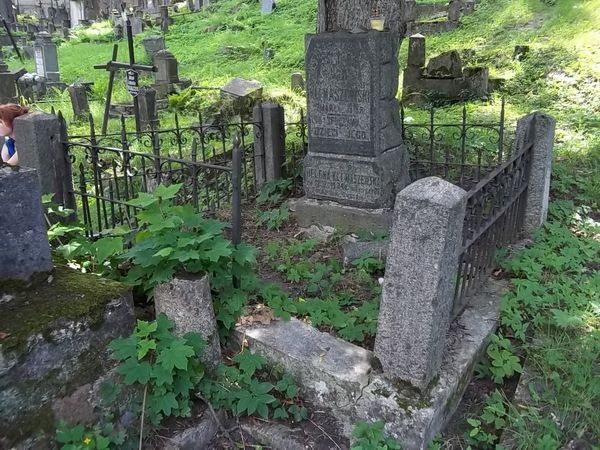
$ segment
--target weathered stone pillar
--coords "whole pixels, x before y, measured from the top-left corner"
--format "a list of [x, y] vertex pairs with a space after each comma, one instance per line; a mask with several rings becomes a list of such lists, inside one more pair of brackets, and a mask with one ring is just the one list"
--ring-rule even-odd
[[466, 203], [466, 191], [437, 177], [428, 177], [411, 184], [397, 195], [394, 211], [394, 221], [388, 253], [374, 352], [382, 364], [386, 376], [408, 382], [422, 390], [434, 379], [440, 367], [447, 333], [449, 329], [459, 252], [462, 242], [462, 232]]
[[409, 45], [407, 62], [408, 66], [418, 67], [420, 68], [425, 66], [426, 58], [426, 43], [425, 36], [420, 34], [416, 34], [409, 37]]
[[158, 120], [156, 110], [156, 90], [147, 87], [143, 87], [139, 89], [138, 100], [140, 119], [140, 125], [142, 130], [146, 130], [158, 127]]
[[535, 232], [545, 221], [547, 217], [549, 197], [553, 147], [556, 122], [554, 118], [542, 112], [534, 112], [520, 119], [517, 125], [517, 149], [522, 149], [524, 145], [532, 144], [531, 166], [526, 197], [523, 230], [528, 234]]
[[448, 21], [453, 22], [458, 22], [460, 18], [461, 6], [461, 0], [450, 0], [449, 4], [448, 15]]
[[32, 112], [14, 119], [14, 130], [16, 145], [19, 157], [19, 164], [22, 166], [35, 168], [40, 181], [42, 194], [54, 193], [54, 201], [59, 204], [69, 205], [68, 196], [73, 191], [71, 178], [67, 179], [70, 169], [64, 166], [69, 163], [64, 157], [60, 134], [60, 125], [58, 117], [40, 112]]
[[0, 280], [29, 280], [33, 275], [50, 271], [53, 267], [41, 202], [40, 184], [35, 169], [23, 167], [16, 168], [6, 167], [0, 167], [0, 233]]
[[74, 116], [77, 118], [82, 118], [87, 117], [90, 111], [87, 96], [86, 86], [78, 83], [73, 84], [69, 85], [67, 89], [69, 93], [72, 105]]
[[169, 282], [161, 284], [155, 287], [155, 308], [157, 317], [160, 313], [164, 313], [175, 322], [175, 332], [182, 336], [189, 332], [196, 332], [203, 336], [208, 344], [201, 357], [202, 362], [211, 370], [216, 368], [221, 361], [221, 351], [217, 326], [210, 289], [209, 277], [206, 275], [202, 277], [190, 275], [190, 278], [175, 278]]
[[160, 13], [161, 29], [163, 33], [167, 33], [168, 32], [168, 28], [170, 24], [170, 20], [169, 16], [168, 7], [167, 5], [161, 5], [160, 8]]
[[34, 45], [36, 73], [46, 78], [49, 83], [60, 83], [60, 76], [57, 51], [57, 46], [52, 40], [52, 36], [46, 32], [40, 32], [37, 36]]
[[295, 91], [304, 91], [305, 89], [305, 84], [303, 76], [301, 73], [293, 73], [291, 76], [291, 89]]
[[[284, 111], [283, 107], [275, 103], [266, 102], [257, 104], [254, 108], [253, 113], [253, 118], [262, 118], [262, 139], [255, 140], [255, 174], [257, 182], [257, 188], [261, 187], [263, 183], [279, 179], [284, 176], [283, 169], [285, 161], [285, 134]], [[258, 107], [261, 111], [255, 111]], [[260, 184], [258, 180], [262, 181]]]

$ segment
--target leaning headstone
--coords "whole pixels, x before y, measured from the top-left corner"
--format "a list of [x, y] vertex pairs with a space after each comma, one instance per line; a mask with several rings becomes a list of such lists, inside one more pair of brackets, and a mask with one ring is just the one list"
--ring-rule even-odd
[[449, 4], [448, 15], [448, 21], [451, 22], [455, 23], [459, 21], [460, 17], [461, 7], [461, 0], [450, 0]]
[[454, 286], [460, 249], [462, 244], [462, 229], [465, 216], [466, 191], [437, 177], [428, 177], [411, 184], [398, 194], [394, 210], [394, 220], [389, 247], [374, 351], [382, 365], [387, 377], [408, 382], [423, 391], [437, 374], [440, 368], [452, 311], [454, 295]]
[[430, 58], [426, 69], [428, 78], [460, 78], [462, 75], [462, 62], [458, 51], [453, 50], [451, 51], [445, 52], [435, 57]]
[[196, 332], [203, 336], [208, 344], [201, 357], [202, 362], [211, 370], [216, 368], [221, 363], [221, 350], [216, 320], [214, 312], [210, 286], [209, 277], [205, 275], [204, 277], [175, 278], [171, 281], [156, 286], [154, 296], [156, 315], [164, 313], [175, 322], [175, 332], [179, 335], [184, 335], [189, 332]]
[[165, 49], [165, 42], [163, 36], [155, 35], [143, 37], [142, 44], [146, 53], [150, 58], [153, 62], [156, 54], [160, 51]]
[[308, 153], [304, 161], [304, 188], [308, 198], [334, 201], [343, 205], [375, 209], [392, 207], [395, 195], [409, 182], [407, 153], [402, 138], [398, 104], [395, 97], [398, 85], [398, 35], [390, 32], [369, 31], [356, 33], [340, 32], [327, 33], [308, 36], [306, 50], [307, 92], [309, 126]]
[[34, 46], [36, 73], [42, 76], [48, 80], [49, 85], [55, 84], [59, 85], [61, 84], [58, 60], [57, 48], [56, 44], [52, 41], [52, 36], [46, 32], [40, 32], [37, 36]]
[[18, 168], [10, 167], [0, 167], [0, 226], [0, 256], [0, 280], [30, 280], [35, 274], [49, 272], [53, 267], [45, 222], [42, 209], [39, 179], [34, 169], [23, 167]]
[[239, 113], [245, 114], [249, 112], [254, 104], [262, 98], [263, 89], [261, 83], [255, 80], [247, 80], [239, 78], [235, 78], [220, 89], [220, 93], [221, 99], [232, 102], [234, 110]]
[[261, 14], [263, 15], [267, 15], [271, 14], [274, 8], [275, 4], [274, 0], [260, 0], [261, 6]]
[[293, 73], [291, 76], [291, 89], [297, 91], [301, 91], [305, 90], [305, 84], [303, 76], [301, 73]]
[[160, 50], [154, 54], [154, 64], [158, 70], [154, 73], [155, 81], [153, 87], [161, 98], [170, 93], [179, 91], [191, 85], [191, 81], [187, 79], [180, 79], [178, 72], [178, 62], [174, 55], [169, 50]]
[[158, 121], [156, 103], [156, 90], [146, 87], [142, 87], [139, 91], [138, 98], [140, 125], [142, 130], [154, 129], [158, 128]]
[[73, 110], [74, 116], [77, 118], [82, 118], [87, 117], [90, 111], [87, 96], [86, 88], [83, 84], [75, 83], [70, 85], [67, 89], [69, 93]]

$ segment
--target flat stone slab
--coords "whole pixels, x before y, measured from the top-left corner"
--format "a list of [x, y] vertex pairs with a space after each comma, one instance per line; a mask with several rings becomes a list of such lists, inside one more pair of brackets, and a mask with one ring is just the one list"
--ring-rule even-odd
[[308, 228], [312, 225], [330, 226], [345, 232], [353, 232], [362, 228], [386, 232], [390, 230], [393, 218], [392, 211], [388, 209], [368, 209], [342, 205], [336, 202], [325, 200], [308, 199], [306, 196], [298, 199], [292, 199], [288, 200], [288, 206], [293, 213], [299, 226]]
[[359, 240], [351, 235], [346, 235], [342, 240], [343, 264], [347, 266], [351, 265], [353, 261], [362, 257], [373, 257], [384, 262], [386, 261], [390, 243], [389, 239], [383, 240], [363, 241]]
[[500, 310], [500, 296], [508, 283], [492, 280], [471, 301], [462, 314], [455, 319], [448, 335], [440, 374], [421, 394], [410, 385], [385, 378], [372, 352], [323, 333], [300, 321], [293, 319], [289, 322], [273, 321], [269, 327], [255, 326], [236, 329], [236, 335], [239, 340], [245, 337], [251, 351], [261, 353], [272, 365], [279, 364], [297, 381], [303, 396], [317, 406], [328, 409], [342, 424], [346, 436], [350, 436], [355, 423], [359, 420], [375, 421], [382, 420], [386, 423], [386, 432], [400, 441], [403, 447], [409, 449], [425, 449], [436, 433], [441, 431], [456, 409], [470, 380], [474, 366], [484, 351], [489, 337], [496, 329]]

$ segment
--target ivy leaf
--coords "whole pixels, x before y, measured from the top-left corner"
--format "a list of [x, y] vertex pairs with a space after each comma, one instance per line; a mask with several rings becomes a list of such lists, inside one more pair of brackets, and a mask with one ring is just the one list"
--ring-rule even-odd
[[287, 419], [289, 418], [289, 414], [287, 413], [283, 407], [279, 407], [281, 408], [276, 408], [273, 414], [273, 419]]
[[56, 440], [61, 443], [80, 442], [82, 441], [84, 432], [84, 428], [82, 425], [78, 425], [70, 429], [67, 424], [61, 421], [58, 426], [56, 436]]
[[126, 338], [118, 338], [114, 340], [110, 343], [110, 348], [112, 351], [111, 359], [120, 360], [124, 360], [137, 357], [137, 346], [136, 339], [134, 335]]
[[139, 363], [135, 358], [130, 358], [124, 363], [119, 366], [118, 371], [120, 374], [124, 375], [125, 379], [124, 380], [127, 385], [131, 385], [137, 382], [141, 384], [146, 384], [149, 380], [151, 376], [152, 372], [152, 368], [150, 364], [146, 361]]
[[233, 359], [238, 365], [241, 371], [243, 371], [246, 376], [250, 377], [254, 374], [256, 370], [262, 368], [266, 360], [260, 355], [251, 353], [250, 351], [244, 350], [244, 351], [236, 355]]
[[230, 242], [225, 240], [219, 240], [212, 245], [211, 248], [205, 251], [203, 256], [213, 262], [217, 262], [221, 257], [228, 257], [232, 254], [231, 246]]
[[173, 372], [164, 368], [163, 366], [157, 364], [153, 366], [152, 371], [152, 376], [155, 380], [155, 384], [158, 386], [167, 385], [171, 385], [173, 382]]
[[173, 392], [169, 392], [157, 399], [158, 411], [161, 411], [167, 416], [171, 415], [171, 411], [174, 409], [178, 409], [179, 405]]
[[161, 199], [169, 199], [174, 198], [182, 186], [182, 184], [172, 184], [168, 186], [164, 185], [165, 184], [160, 184], [154, 191], [154, 196], [158, 197]]
[[155, 320], [151, 322], [139, 320], [137, 322], [136, 332], [135, 335], [139, 338], [146, 338], [152, 333], [157, 330], [158, 325]]
[[156, 341], [153, 339], [141, 339], [138, 344], [138, 351], [137, 356], [138, 360], [142, 360], [148, 353], [151, 350], [155, 350], [156, 348]]
[[175, 367], [182, 370], [187, 370], [188, 362], [188, 358], [194, 356], [195, 352], [193, 346], [187, 345], [180, 341], [173, 341], [169, 347], [160, 353], [157, 359], [157, 363], [161, 364], [166, 370], [171, 370]]
[[207, 344], [204, 338], [198, 333], [193, 332], [189, 332], [183, 336], [187, 344], [193, 348], [196, 355], [200, 355], [206, 346]]

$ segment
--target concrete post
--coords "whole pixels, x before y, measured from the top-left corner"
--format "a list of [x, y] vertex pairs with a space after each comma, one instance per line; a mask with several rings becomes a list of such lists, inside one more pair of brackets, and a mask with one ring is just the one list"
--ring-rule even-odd
[[68, 185], [72, 185], [72, 180], [65, 180], [63, 175], [68, 172], [65, 167], [66, 161], [62, 156], [62, 145], [60, 137], [60, 120], [55, 116], [39, 112], [32, 112], [19, 117], [14, 120], [14, 130], [16, 146], [19, 157], [19, 165], [36, 169], [40, 182], [42, 194], [54, 193], [54, 202], [65, 205]]
[[382, 364], [386, 376], [408, 382], [422, 390], [434, 379], [440, 368], [453, 305], [453, 295], [459, 254], [462, 242], [462, 229], [465, 216], [466, 191], [435, 176], [416, 181], [397, 194], [394, 211], [394, 221], [388, 253], [374, 352]]
[[43, 273], [52, 270], [53, 266], [42, 207], [39, 179], [34, 169], [23, 167], [18, 168], [0, 167], [0, 233], [0, 280], [29, 280], [37, 273]]
[[[259, 115], [255, 108], [260, 108], [260, 115], [262, 118], [262, 142], [255, 141], [255, 176], [258, 170], [264, 175], [256, 177], [258, 189], [265, 182], [281, 179], [284, 175], [285, 151], [285, 134], [284, 111], [283, 107], [274, 103], [266, 102], [257, 105], [253, 110], [253, 118], [258, 118]], [[258, 180], [264, 180], [260, 184]]]
[[523, 227], [525, 233], [531, 235], [546, 221], [548, 208], [554, 139], [556, 122], [554, 118], [542, 112], [534, 112], [520, 119], [517, 125], [517, 149], [522, 149], [525, 144], [533, 143], [529, 181], [526, 197]]
[[199, 333], [207, 342], [207, 346], [201, 358], [202, 362], [211, 370], [215, 369], [221, 361], [221, 351], [217, 325], [213, 307], [210, 285], [208, 276], [198, 277], [191, 276], [184, 278], [175, 278], [171, 281], [156, 286], [154, 295], [156, 315], [164, 313], [175, 322], [175, 333], [181, 336], [189, 332]]
[[86, 118], [90, 111], [87, 96], [86, 86], [78, 83], [73, 84], [69, 85], [67, 89], [69, 93], [72, 105], [74, 116], [77, 118]]

